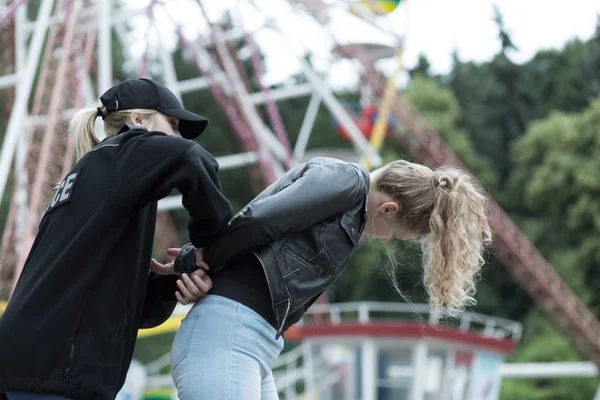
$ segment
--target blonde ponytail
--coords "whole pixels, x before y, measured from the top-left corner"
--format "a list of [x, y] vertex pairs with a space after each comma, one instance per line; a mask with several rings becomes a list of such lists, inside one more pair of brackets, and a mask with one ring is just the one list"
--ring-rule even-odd
[[487, 200], [480, 189], [467, 174], [455, 168], [446, 167], [436, 170], [432, 177], [433, 185], [433, 207], [429, 221], [430, 234], [423, 242], [424, 275], [423, 279], [432, 307], [437, 308], [445, 305], [451, 314], [461, 311], [467, 306], [475, 305], [476, 278], [484, 262], [483, 254], [485, 246], [490, 243], [491, 233], [485, 210]]
[[147, 119], [147, 129], [151, 130], [154, 123], [154, 118], [158, 111], [149, 109], [136, 109], [115, 111], [107, 114], [106, 107], [102, 106], [96, 109], [88, 108], [77, 111], [70, 122], [68, 130], [69, 135], [73, 135], [75, 139], [75, 145], [76, 161], [80, 160], [87, 152], [100, 143], [100, 141], [95, 134], [95, 123], [99, 111], [104, 117], [104, 133], [106, 137], [116, 135], [122, 127], [130, 122], [130, 117], [134, 112]]
[[88, 108], [77, 111], [69, 123], [68, 134], [74, 136], [76, 160], [78, 161], [81, 157], [95, 146], [100, 143], [99, 139], [95, 136], [95, 123], [97, 116], [98, 110], [93, 108]]
[[[397, 216], [397, 223], [403, 228], [417, 236], [421, 243], [423, 258], [423, 283], [433, 309], [437, 309], [444, 306], [451, 315], [463, 310], [467, 306], [475, 304], [476, 279], [484, 261], [483, 257], [485, 246], [491, 244], [491, 231], [486, 214], [487, 199], [482, 188], [469, 174], [454, 167], [441, 167], [433, 170], [425, 166], [404, 161], [398, 161], [388, 164], [377, 176], [375, 184], [376, 189], [394, 198], [401, 206]], [[398, 291], [397, 282], [392, 282]], [[392, 269], [391, 278], [395, 275]]]

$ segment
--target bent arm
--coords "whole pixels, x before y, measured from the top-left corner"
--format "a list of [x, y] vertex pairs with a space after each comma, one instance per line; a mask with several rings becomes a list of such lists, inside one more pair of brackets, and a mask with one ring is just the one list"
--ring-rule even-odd
[[191, 169], [197, 173], [197, 179], [181, 191], [183, 205], [190, 214], [188, 226], [190, 241], [198, 248], [204, 247], [215, 240], [219, 232], [226, 228], [233, 215], [231, 205], [227, 198], [223, 195], [220, 181], [217, 174], [219, 167], [218, 163], [212, 155], [198, 145], [193, 147], [186, 153], [185, 160], [191, 165]]
[[218, 233], [226, 227], [233, 214], [230, 203], [222, 193], [219, 179], [217, 175], [219, 167], [215, 158], [197, 143], [174, 137], [156, 136], [150, 138], [125, 157], [126, 162], [120, 169], [123, 173], [121, 199], [116, 199], [115, 202], [128, 201], [122, 195], [125, 191], [135, 203], [129, 207], [143, 207], [152, 202], [160, 200], [176, 189], [182, 194], [182, 203], [190, 216], [188, 227], [191, 242], [197, 247], [203, 247], [212, 242]]
[[215, 269], [224, 266], [240, 255], [265, 245], [286, 233], [302, 231], [314, 224], [353, 208], [361, 201], [359, 176], [354, 167], [344, 163], [320, 164], [309, 162], [303, 169], [287, 172], [295, 175], [288, 186], [269, 196], [259, 196], [258, 200], [251, 204], [235, 217], [231, 224], [219, 237], [215, 242], [204, 250], [204, 258], [208, 265]]

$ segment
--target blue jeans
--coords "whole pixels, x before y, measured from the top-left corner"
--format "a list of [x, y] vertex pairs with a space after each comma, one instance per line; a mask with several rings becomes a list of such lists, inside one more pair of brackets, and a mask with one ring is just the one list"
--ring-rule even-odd
[[275, 341], [276, 330], [254, 311], [239, 303], [217, 295], [210, 295], [195, 304], [183, 321], [175, 337], [171, 353], [171, 365], [172, 375], [180, 400], [277, 400], [278, 396], [271, 368], [283, 348], [283, 337]]
[[8, 400], [72, 400], [68, 398], [61, 396], [49, 394], [26, 393], [22, 392], [10, 392], [6, 393]]

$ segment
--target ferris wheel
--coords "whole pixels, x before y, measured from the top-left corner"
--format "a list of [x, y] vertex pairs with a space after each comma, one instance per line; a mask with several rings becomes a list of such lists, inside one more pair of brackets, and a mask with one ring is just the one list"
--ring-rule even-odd
[[[406, 32], [406, 17], [406, 1], [374, 0], [353, 1], [329, 0], [239, 0], [220, 3], [196, 0], [156, 0], [123, 2], [112, 0], [40, 0], [36, 10], [25, 0], [0, 0], [0, 96], [1, 130], [4, 137], [0, 151], [0, 198], [9, 199], [1, 209], [5, 222], [0, 251], [0, 283], [3, 296], [8, 297], [17, 280], [36, 233], [40, 217], [50, 197], [51, 188], [73, 165], [73, 140], [64, 136], [64, 124], [78, 107], [96, 106], [98, 95], [114, 84], [112, 49], [116, 40], [126, 52], [125, 58], [136, 65], [136, 76], [148, 75], [150, 57], [159, 60], [161, 80], [178, 96], [208, 90], [226, 115], [240, 150], [217, 158], [222, 170], [252, 165], [259, 169], [263, 187], [269, 184], [291, 166], [316, 155], [329, 155], [377, 167], [383, 162], [379, 153], [385, 138], [398, 141], [415, 161], [430, 165], [452, 164], [465, 167], [414, 107], [398, 91], [397, 82], [402, 72], [401, 58]], [[499, 206], [492, 200], [489, 215], [496, 237], [494, 252], [515, 279], [583, 355], [600, 365], [600, 324]], [[352, 143], [351, 151], [336, 149], [306, 149], [319, 108], [326, 107], [334, 120], [334, 132]], [[296, 141], [291, 143], [276, 102], [301, 96], [310, 98]], [[160, 201], [157, 234], [160, 249], [179, 244], [170, 211], [181, 208], [181, 197], [173, 195]], [[269, 73], [259, 59], [259, 48], [272, 65], [284, 62], [305, 79], [291, 82], [274, 89], [269, 83]], [[343, 75], [355, 76], [361, 99], [354, 113], [335, 94], [334, 80]], [[176, 48], [182, 49], [197, 69], [197, 76], [186, 80], [176, 76], [173, 55]], [[251, 63], [251, 74], [261, 89], [254, 93], [248, 83], [249, 75], [239, 62], [243, 52]], [[231, 41], [242, 39], [243, 51], [232, 51]], [[258, 105], [265, 105], [266, 118], [257, 110]], [[351, 65], [341, 74], [339, 64]], [[387, 60], [388, 68], [381, 68], [381, 60]]]

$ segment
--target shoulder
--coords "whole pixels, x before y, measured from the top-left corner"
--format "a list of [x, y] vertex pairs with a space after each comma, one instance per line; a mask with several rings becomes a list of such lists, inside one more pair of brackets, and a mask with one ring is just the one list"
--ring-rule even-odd
[[350, 163], [339, 159], [328, 157], [317, 157], [307, 161], [308, 168], [314, 168], [319, 171], [348, 179], [357, 180], [360, 178], [360, 164]]
[[351, 201], [353, 204], [361, 201], [368, 186], [364, 184], [365, 180], [360, 165], [349, 163], [339, 159], [326, 157], [319, 157], [311, 159], [307, 162], [308, 170], [312, 170], [311, 173], [312, 178], [318, 181], [317, 185], [322, 186], [322, 189], [335, 194], [347, 201]]
[[[189, 140], [176, 136], [168, 135], [162, 132], [156, 131], [143, 131], [126, 141], [123, 151], [129, 152], [128, 156], [132, 156], [145, 157], [150, 159], [159, 158], [166, 159], [183, 158], [190, 149], [196, 147], [201, 147], [194, 141]], [[127, 144], [131, 144], [129, 147]]]
[[184, 153], [191, 149], [200, 147], [195, 141], [189, 140], [178, 136], [168, 135], [162, 132], [156, 131], [150, 131], [143, 135], [142, 142], [149, 147], [159, 147], [165, 150], [172, 150], [177, 152]]
[[329, 182], [329, 190], [335, 190], [345, 194], [346, 197], [352, 200], [353, 204], [362, 204], [367, 197], [370, 185], [370, 173], [368, 168], [364, 165], [359, 163], [347, 162], [339, 159], [327, 157], [318, 157], [308, 161], [308, 163], [312, 163], [322, 177], [324, 174]]

